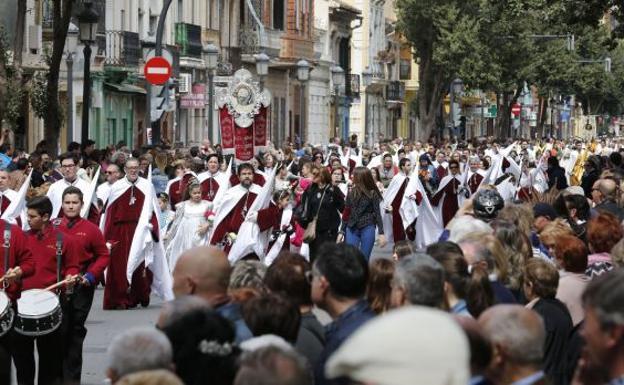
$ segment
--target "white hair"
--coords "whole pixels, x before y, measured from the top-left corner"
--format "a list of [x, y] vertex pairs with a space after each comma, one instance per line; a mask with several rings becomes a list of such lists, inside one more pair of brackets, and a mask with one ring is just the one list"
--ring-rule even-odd
[[172, 347], [170, 342], [164, 333], [152, 327], [139, 327], [130, 329], [116, 336], [112, 341], [107, 350], [108, 367], [119, 377], [140, 371], [162, 369], [171, 369], [173, 360]]
[[486, 233], [493, 234], [493, 230], [491, 226], [483, 221], [467, 215], [463, 215], [455, 218], [448, 224], [449, 236], [449, 241], [456, 243], [460, 243], [464, 238], [473, 233]]

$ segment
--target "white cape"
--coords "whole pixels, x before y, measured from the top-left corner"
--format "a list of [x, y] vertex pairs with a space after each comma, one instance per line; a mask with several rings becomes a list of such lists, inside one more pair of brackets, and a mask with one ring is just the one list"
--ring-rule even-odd
[[20, 217], [22, 224], [22, 229], [26, 230], [29, 228], [26, 214], [26, 197], [31, 180], [32, 170], [31, 171], [23, 183], [18, 192], [8, 189], [4, 193], [11, 202], [7, 208], [2, 214], [1, 218], [13, 224], [17, 223], [15, 218]]

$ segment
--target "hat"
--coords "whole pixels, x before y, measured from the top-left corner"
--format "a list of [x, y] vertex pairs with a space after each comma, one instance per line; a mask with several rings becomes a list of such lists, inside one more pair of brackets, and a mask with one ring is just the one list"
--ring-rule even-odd
[[583, 188], [580, 186], [569, 186], [564, 190], [567, 195], [576, 195], [585, 196], [585, 194]]
[[408, 306], [388, 313], [382, 317], [376, 318], [368, 322], [354, 333], [330, 358], [325, 368], [327, 378], [348, 377], [352, 380], [379, 385], [412, 385], [416, 384], [439, 385], [465, 385], [470, 378], [468, 341], [462, 329], [449, 314], [435, 309], [417, 306]]
[[549, 218], [550, 220], [554, 220], [558, 216], [555, 210], [552, 205], [545, 203], [537, 203], [533, 208], [534, 219], [535, 218], [542, 216]]

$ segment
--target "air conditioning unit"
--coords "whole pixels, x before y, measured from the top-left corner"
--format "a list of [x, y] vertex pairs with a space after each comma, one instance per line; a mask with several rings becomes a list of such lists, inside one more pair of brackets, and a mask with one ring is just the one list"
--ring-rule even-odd
[[39, 51], [41, 48], [42, 30], [40, 25], [30, 25], [28, 29], [28, 46], [29, 50], [34, 51]]
[[191, 74], [183, 73], [184, 74], [180, 74], [179, 79], [178, 92], [182, 94], [182, 93], [187, 94], [191, 92], [192, 79], [192, 75]]

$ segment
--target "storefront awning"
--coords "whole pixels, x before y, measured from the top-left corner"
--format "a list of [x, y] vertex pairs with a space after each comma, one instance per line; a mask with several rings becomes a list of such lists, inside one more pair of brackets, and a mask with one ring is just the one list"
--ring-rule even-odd
[[104, 86], [115, 91], [124, 93], [141, 94], [145, 95], [147, 93], [145, 89], [141, 87], [129, 84], [126, 84], [104, 83]]

